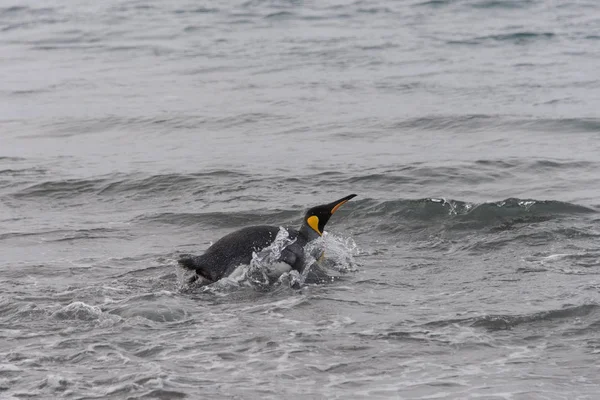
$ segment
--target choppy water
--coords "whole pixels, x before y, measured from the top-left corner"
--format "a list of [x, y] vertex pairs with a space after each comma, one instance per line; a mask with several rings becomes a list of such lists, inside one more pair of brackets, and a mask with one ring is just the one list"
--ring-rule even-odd
[[[0, 398], [142, 399], [217, 398], [594, 399], [600, 394], [600, 118], [600, 5], [595, 1], [508, 0], [362, 1], [116, 1], [0, 1]], [[343, 280], [294, 290], [285, 284], [263, 291], [251, 286], [186, 289], [174, 260], [182, 253], [199, 253], [222, 235], [251, 224], [296, 225], [307, 207], [332, 201], [351, 192], [360, 195], [337, 212], [328, 225], [328, 253]]]

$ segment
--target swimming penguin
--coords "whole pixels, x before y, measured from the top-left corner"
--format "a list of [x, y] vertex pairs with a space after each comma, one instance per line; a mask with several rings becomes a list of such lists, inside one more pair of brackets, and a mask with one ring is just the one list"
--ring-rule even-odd
[[[183, 255], [178, 262], [183, 268], [196, 271], [196, 275], [188, 281], [191, 283], [201, 278], [203, 284], [210, 284], [233, 273], [239, 265], [249, 265], [254, 252], [259, 252], [273, 243], [276, 238], [280, 228], [275, 226], [250, 226], [231, 233], [223, 237], [208, 248], [204, 254], [199, 256]], [[352, 194], [328, 204], [313, 207], [306, 212], [300, 229], [284, 228], [293, 242], [282, 249], [279, 263], [302, 274], [307, 265], [304, 249], [308, 243], [322, 236], [324, 228], [330, 217], [345, 203], [357, 195]], [[313, 281], [318, 281], [323, 276], [311, 270]]]

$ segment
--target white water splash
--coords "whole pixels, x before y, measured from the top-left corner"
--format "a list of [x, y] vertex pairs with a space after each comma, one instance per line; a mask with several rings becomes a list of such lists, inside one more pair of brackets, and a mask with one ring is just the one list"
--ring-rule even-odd
[[322, 236], [314, 240], [307, 244], [304, 250], [305, 256], [305, 265], [307, 266], [301, 274], [295, 270], [282, 274], [277, 283], [279, 285], [287, 285], [291, 287], [296, 288], [303, 286], [312, 267], [316, 265], [327, 273], [346, 273], [358, 270], [357, 265], [354, 260], [354, 256], [359, 254], [358, 247], [352, 238], [339, 236], [325, 232]]
[[312, 266], [316, 264], [322, 269], [328, 273], [332, 272], [336, 274], [352, 272], [358, 270], [354, 257], [360, 253], [358, 247], [352, 238], [339, 236], [325, 232], [323, 236], [307, 244], [304, 250], [307, 268], [305, 268], [302, 274], [280, 260], [282, 252], [286, 247], [294, 243], [297, 239], [290, 239], [287, 229], [281, 228], [272, 244], [258, 252], [254, 252], [249, 265], [241, 265], [230, 275], [210, 285], [205, 286], [203, 291], [220, 292], [238, 289], [241, 286], [247, 286], [262, 290], [272, 285], [296, 288], [303, 286]]
[[92, 306], [80, 301], [76, 301], [67, 305], [56, 311], [52, 315], [53, 317], [60, 320], [80, 320], [87, 321], [99, 319], [102, 315], [102, 310], [96, 306]]
[[[312, 257], [313, 262], [317, 262], [320, 266], [340, 272], [344, 273], [358, 271], [358, 266], [354, 259], [360, 252], [358, 246], [354, 240], [350, 237], [336, 236], [325, 231], [322, 237], [308, 244], [305, 250], [307, 257]], [[314, 256], [318, 255], [318, 259]]]
[[[294, 243], [297, 239], [290, 239], [288, 231], [281, 226], [276, 237], [272, 244], [258, 252], [253, 252], [252, 258], [246, 272], [245, 277], [252, 283], [258, 285], [269, 285], [271, 281], [269, 278], [277, 274], [277, 270], [280, 269], [279, 265], [282, 252], [286, 247]], [[277, 275], [282, 275], [281, 273]]]

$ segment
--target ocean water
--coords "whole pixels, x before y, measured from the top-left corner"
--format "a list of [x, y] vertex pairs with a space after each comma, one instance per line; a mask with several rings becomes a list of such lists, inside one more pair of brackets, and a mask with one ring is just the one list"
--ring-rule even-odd
[[[0, 0], [0, 398], [5, 399], [362, 399], [599, 399], [600, 391], [600, 4], [596, 1], [508, 0], [358, 1], [246, 0], [200, 1], [128, 0], [88, 1]], [[297, 226], [306, 208], [332, 201], [351, 193], [359, 194], [329, 220], [325, 266], [342, 279], [321, 285], [259, 287], [247, 281], [224, 281], [208, 287], [189, 286], [175, 260], [183, 253], [200, 253], [223, 235], [250, 224]]]

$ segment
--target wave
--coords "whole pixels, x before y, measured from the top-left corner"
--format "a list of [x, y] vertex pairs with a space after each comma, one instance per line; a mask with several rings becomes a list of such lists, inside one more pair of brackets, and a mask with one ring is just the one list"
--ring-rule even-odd
[[[482, 159], [454, 165], [430, 166], [420, 163], [401, 165], [389, 170], [376, 169], [356, 175], [330, 171], [300, 176], [256, 175], [236, 170], [222, 169], [193, 173], [171, 173], [151, 175], [137, 174], [114, 174], [83, 179], [49, 180], [31, 185], [29, 173], [39, 173], [39, 180], [48, 176], [43, 170], [18, 170], [0, 170], [0, 176], [9, 177], [11, 186], [14, 179], [20, 179], [20, 184], [5, 191], [4, 197], [35, 202], [58, 200], [63, 207], [65, 199], [77, 199], [78, 203], [91, 201], [120, 203], [164, 197], [177, 206], [129, 217], [130, 222], [169, 224], [184, 226], [207, 225], [212, 227], [233, 228], [252, 224], [297, 225], [306, 208], [291, 207], [283, 208], [270, 202], [266, 194], [272, 192], [274, 187], [288, 187], [291, 193], [299, 192], [310, 186], [328, 187], [332, 191], [349, 187], [376, 187], [378, 191], [386, 187], [392, 194], [404, 185], [433, 186], [439, 183], [475, 184], [493, 179], [508, 178], [515, 175], [542, 173], [546, 175], [566, 171], [595, 171], [597, 162], [567, 160], [510, 158], [506, 159]], [[541, 200], [533, 198], [509, 198], [499, 201], [476, 203], [455, 199], [429, 197], [417, 199], [398, 199], [383, 201], [367, 198], [357, 199], [341, 210], [340, 215], [351, 213], [353, 220], [363, 221], [363, 225], [394, 232], [401, 223], [417, 225], [444, 224], [445, 228], [468, 229], [486, 227], [503, 230], [518, 224], [539, 222], [576, 215], [597, 213], [596, 209], [576, 204], [555, 200]], [[243, 211], [221, 212], [209, 206], [215, 202], [243, 207]], [[195, 212], [178, 212], [182, 210], [193, 209]], [[0, 178], [0, 188], [5, 184]]]
[[[429, 226], [436, 226], [451, 230], [486, 229], [493, 231], [510, 230], [519, 225], [547, 221], [579, 215], [596, 214], [596, 210], [580, 205], [558, 201], [510, 198], [500, 201], [479, 204], [447, 199], [426, 198], [422, 199], [404, 199], [385, 201], [376, 201], [372, 199], [366, 199], [354, 201], [339, 212], [341, 216], [350, 216], [344, 222], [343, 218], [338, 224], [349, 223], [369, 227], [380, 233], [395, 233], [399, 231], [423, 228]], [[143, 214], [134, 218], [131, 222], [140, 223], [179, 225], [183, 227], [197, 225], [213, 228], [227, 228], [232, 229], [250, 225], [266, 224], [280, 226], [298, 226], [304, 209], [287, 209], [279, 210], [256, 209], [247, 211], [227, 212], [161, 213]], [[573, 233], [561, 228], [559, 234], [563, 231], [566, 236]]]
[[20, 157], [4, 156], [0, 156], [0, 162], [7, 161], [15, 162], [24, 161], [26, 160], [26, 158]]
[[521, 32], [517, 32], [504, 34], [498, 34], [459, 39], [455, 39], [447, 40], [446, 43], [450, 45], [467, 45], [469, 46], [486, 44], [491, 41], [498, 42], [510, 42], [517, 45], [521, 45], [528, 44], [536, 40], [546, 40], [554, 38], [556, 34], [552, 32], [534, 32], [525, 31]]
[[60, 320], [79, 320], [86, 321], [95, 320], [101, 318], [102, 314], [102, 310], [97, 306], [92, 306], [80, 301], [76, 301], [67, 305], [56, 311], [51, 316]]
[[[500, 221], [515, 223], [523, 223], [541, 221], [555, 218], [562, 215], [571, 215], [597, 213], [594, 209], [579, 205], [558, 201], [510, 198], [496, 202], [478, 204], [455, 200], [426, 198], [413, 200], [397, 200], [378, 202], [371, 200], [359, 200], [355, 202], [360, 211], [353, 211], [353, 216], [360, 218], [385, 218], [388, 223], [395, 220], [422, 221], [444, 221], [455, 222], [457, 227], [462, 223], [469, 222], [485, 226], [493, 225]], [[471, 223], [468, 227], [474, 227]]]
[[27, 184], [33, 179], [35, 179], [47, 174], [47, 170], [41, 168], [33, 167], [31, 168], [14, 168], [0, 169], [0, 189], [5, 189], [9, 188], [22, 187]]
[[8, 169], [0, 169], [0, 176], [17, 177], [23, 176], [40, 175], [46, 174], [48, 172], [42, 168], [30, 168], [16, 169], [10, 168]]
[[264, 18], [267, 19], [280, 20], [291, 19], [296, 17], [296, 14], [292, 12], [286, 11], [278, 11], [276, 12], [267, 14]]
[[476, 40], [481, 40], [508, 41], [518, 43], [523, 43], [531, 41], [537, 39], [548, 39], [552, 38], [556, 36], [556, 34], [552, 32], [541, 32], [521, 31], [523, 32], [518, 32], [503, 34], [490, 35], [476, 38]]
[[66, 179], [68, 180], [54, 181], [47, 181], [24, 188], [13, 194], [14, 197], [19, 198], [45, 197], [58, 198], [56, 199], [74, 197], [79, 194], [90, 193], [97, 192], [102, 185], [108, 180], [106, 179]]
[[426, 1], [419, 3], [415, 4], [415, 6], [435, 7], [439, 7], [451, 5], [451, 4], [456, 3], [456, 0], [428, 0], [430, 1]]
[[554, 160], [547, 159], [537, 160], [529, 160], [523, 161], [515, 159], [494, 160], [492, 159], [488, 160], [483, 159], [474, 161], [476, 165], [488, 167], [494, 167], [502, 169], [516, 168], [520, 168], [524, 170], [543, 171], [558, 169], [562, 170], [569, 169], [580, 169], [595, 168], [595, 163], [588, 161], [576, 161]]
[[167, 192], [168, 193], [179, 190], [192, 191], [207, 187], [212, 180], [221, 180], [225, 178], [239, 178], [250, 179], [248, 175], [237, 171], [221, 170], [214, 170], [200, 173], [182, 174], [159, 174], [148, 177], [128, 176], [124, 178], [120, 175], [90, 179], [78, 179], [52, 180], [39, 183], [23, 188], [12, 194], [13, 197], [22, 199], [35, 198], [52, 198], [56, 199], [73, 198], [82, 195], [87, 195], [112, 196], [118, 194], [134, 193], [139, 196], [149, 196]]
[[51, 7], [34, 8], [25, 6], [10, 6], [8, 7], [0, 7], [0, 17], [14, 17], [18, 15], [29, 15], [36, 16], [50, 14], [56, 11], [56, 9]]
[[194, 7], [190, 9], [177, 9], [172, 12], [175, 14], [209, 14], [218, 13], [220, 10], [217, 8], [210, 8], [199, 6], [201, 7]]
[[471, 115], [434, 115], [423, 117], [411, 118], [390, 124], [387, 128], [394, 130], [402, 129], [436, 131], [458, 131], [462, 132], [469, 131], [479, 131], [483, 130], [488, 131], [493, 128], [510, 131], [513, 130], [519, 130], [547, 132], [589, 132], [591, 133], [600, 131], [600, 118], [524, 118], [509, 116], [505, 116], [486, 114], [473, 114]]
[[568, 307], [560, 309], [538, 312], [530, 314], [518, 315], [492, 314], [469, 318], [461, 319], [454, 319], [435, 321], [424, 324], [423, 327], [443, 327], [456, 324], [482, 328], [492, 331], [505, 330], [509, 330], [522, 325], [544, 322], [550, 322], [569, 318], [582, 317], [597, 313], [600, 308], [598, 304], [583, 304], [583, 305]]
[[181, 226], [200, 225], [206, 225], [218, 228], [234, 228], [249, 225], [270, 224], [275, 225], [287, 222], [291, 222], [299, 217], [298, 211], [288, 210], [278, 211], [257, 210], [245, 212], [215, 212], [193, 213], [168, 213], [146, 214], [137, 217], [131, 222], [144, 222], [164, 224], [172, 224]]
[[[72, 230], [64, 229], [40, 231], [41, 232], [14, 232], [0, 233], [0, 241], [9, 239], [27, 237], [43, 236], [47, 242], [53, 242], [70, 241], [86, 239], [99, 239], [120, 237], [123, 238], [123, 234], [119, 230], [108, 228], [94, 228], [90, 229], [76, 229]], [[48, 237], [52, 237], [52, 239], [48, 239]]]
[[471, 185], [497, 179], [511, 179], [515, 176], [527, 176], [538, 173], [573, 171], [591, 173], [598, 167], [598, 162], [551, 159], [505, 158], [501, 159], [483, 159], [440, 166], [432, 166], [417, 162], [404, 164], [385, 169], [375, 168], [352, 174], [335, 171], [325, 171], [308, 175], [290, 176], [291, 172], [285, 169], [275, 171], [289, 176], [252, 174], [234, 169], [218, 169], [192, 173], [168, 173], [151, 175], [143, 174], [111, 174], [81, 179], [45, 180], [52, 175], [46, 170], [37, 167], [0, 169], [0, 187], [7, 189], [2, 195], [19, 199], [65, 199], [83, 197], [87, 199], [93, 197], [100, 201], [108, 199], [121, 201], [146, 199], [159, 195], [171, 197], [184, 196], [186, 201], [193, 201], [203, 194], [210, 193], [213, 201], [216, 194], [221, 202], [234, 203], [242, 201], [262, 202], [268, 200], [267, 194], [272, 192], [274, 185], [289, 188], [290, 192], [302, 191], [313, 185], [331, 188], [354, 187], [359, 186], [381, 188], [385, 186], [396, 192], [404, 184], [427, 186], [455, 182], [462, 185]]
[[180, 302], [169, 293], [165, 292], [160, 292], [156, 293], [152, 293], [135, 296], [120, 302], [114, 306], [106, 307], [108, 315], [115, 315], [125, 319], [130, 319], [139, 317], [156, 322], [176, 322], [184, 320], [188, 317], [187, 313], [181, 306]]
[[430, 0], [415, 4], [415, 6], [421, 6], [436, 7], [449, 6], [454, 4], [477, 9], [520, 9], [529, 7], [537, 3], [533, 0], [485, 0], [477, 2], [466, 2], [461, 4], [456, 0]]
[[485, 1], [476, 2], [469, 5], [473, 8], [492, 9], [519, 9], [526, 8], [535, 4], [535, 1], [531, 0], [483, 0]]
[[[119, 116], [113, 115], [104, 117], [88, 118], [71, 118], [59, 117], [45, 125], [45, 130], [41, 133], [37, 133], [21, 136], [25, 138], [51, 137], [60, 138], [93, 134], [110, 130], [124, 130], [129, 132], [133, 130], [145, 132], [149, 130], [159, 129], [162, 135], [170, 135], [172, 131], [195, 130], [202, 126], [212, 129], [218, 130], [226, 128], [236, 127], [246, 124], [260, 124], [274, 122], [286, 121], [289, 117], [283, 114], [269, 113], [239, 113], [225, 116], [221, 115], [203, 116], [182, 113], [165, 115], [161, 114], [152, 117], [131, 115], [125, 116]], [[183, 71], [183, 75], [196, 75], [216, 71], [212, 68], [203, 67], [190, 69]], [[141, 46], [112, 46], [107, 48], [113, 51], [122, 50], [135, 50]], [[52, 91], [57, 90], [53, 86]], [[36, 41], [37, 45], [42, 44]]]
[[[212, 130], [219, 130], [248, 125], [274, 125], [281, 126], [289, 123], [289, 116], [278, 113], [241, 113], [228, 116], [203, 116], [181, 114], [151, 117], [129, 116], [113, 116], [101, 118], [81, 118], [75, 119], [59, 118], [48, 125], [44, 132], [23, 136], [24, 138], [51, 137], [66, 137], [95, 134], [95, 133], [121, 129], [146, 131], [158, 129], [162, 132], [193, 130], [202, 127]], [[480, 113], [482, 114], [435, 114], [398, 120], [384, 121], [373, 118], [364, 118], [359, 123], [366, 129], [380, 129], [392, 131], [405, 130], [449, 131], [462, 133], [494, 130], [505, 131], [529, 131], [570, 133], [581, 132], [597, 133], [600, 129], [600, 118], [590, 117], [568, 118], [542, 118]], [[523, 32], [519, 34], [501, 35], [472, 38], [461, 40], [448, 40], [447, 44], [478, 44], [493, 40], [516, 40], [534, 36], [547, 37], [545, 33], [537, 34]], [[374, 49], [386, 49], [393, 45], [386, 43], [379, 43], [375, 45], [362, 46], [363, 50]], [[295, 134], [307, 127], [295, 128], [280, 128], [280, 134]], [[212, 70], [200, 69], [188, 69], [185, 74], [194, 75], [212, 72]], [[380, 88], [394, 88], [397, 82], [392, 81], [381, 84]], [[411, 82], [402, 84], [404, 89], [413, 89], [418, 83]], [[565, 82], [547, 83], [548, 87], [561, 87]], [[584, 82], [586, 86], [592, 85], [598, 81], [592, 80]], [[544, 66], [553, 65], [545, 61]]]
[[103, 187], [98, 193], [99, 195], [132, 192], [139, 194], [145, 194], [152, 195], [165, 192], [171, 192], [179, 189], [192, 190], [197, 189], [200, 184], [204, 184], [213, 179], [236, 178], [246, 178], [250, 176], [240, 172], [225, 170], [213, 170], [213, 171], [202, 173], [180, 174], [164, 174], [154, 175], [149, 177], [133, 179], [129, 178], [112, 182]]

